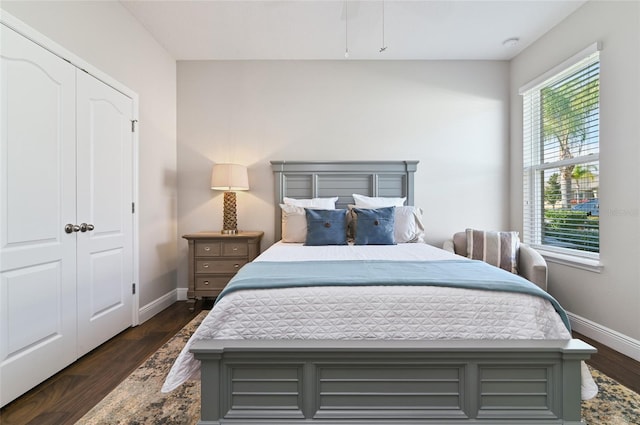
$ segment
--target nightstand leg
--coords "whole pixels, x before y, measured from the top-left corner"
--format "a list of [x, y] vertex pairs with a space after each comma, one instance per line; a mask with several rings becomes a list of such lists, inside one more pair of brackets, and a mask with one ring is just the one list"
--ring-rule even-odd
[[189, 310], [189, 311], [193, 312], [195, 310], [195, 306], [196, 300], [195, 298], [191, 298], [187, 300], [187, 306]]

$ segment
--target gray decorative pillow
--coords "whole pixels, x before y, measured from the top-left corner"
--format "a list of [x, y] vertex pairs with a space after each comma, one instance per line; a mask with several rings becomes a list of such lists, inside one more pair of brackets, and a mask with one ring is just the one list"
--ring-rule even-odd
[[[422, 218], [422, 209], [415, 206], [396, 206], [394, 218], [394, 235], [395, 243], [424, 243], [425, 229]], [[355, 236], [358, 218], [354, 210], [356, 206], [349, 204], [348, 208], [350, 212], [347, 223], [347, 231], [348, 239], [353, 240]]]
[[305, 245], [309, 246], [330, 245], [347, 245], [347, 240], [346, 228], [347, 220], [347, 210], [343, 209], [323, 210], [305, 208], [307, 227], [307, 231]]
[[518, 232], [481, 231], [483, 230], [466, 229], [467, 251], [467, 257], [476, 260], [480, 260], [513, 273], [517, 273], [517, 256], [519, 244]]
[[355, 245], [395, 245], [396, 243], [394, 236], [395, 207], [391, 207], [371, 209], [355, 208], [352, 211], [357, 215], [355, 234]]

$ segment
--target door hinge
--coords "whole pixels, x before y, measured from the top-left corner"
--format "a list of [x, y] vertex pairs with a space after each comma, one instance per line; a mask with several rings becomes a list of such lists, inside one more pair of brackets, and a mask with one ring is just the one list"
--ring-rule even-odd
[[138, 120], [131, 120], [131, 132], [135, 132], [136, 122], [137, 124]]
[[135, 296], [136, 292], [136, 284], [134, 283], [132, 283], [132, 294], [134, 294]]
[[132, 202], [132, 214], [135, 213], [135, 204], [136, 203]]

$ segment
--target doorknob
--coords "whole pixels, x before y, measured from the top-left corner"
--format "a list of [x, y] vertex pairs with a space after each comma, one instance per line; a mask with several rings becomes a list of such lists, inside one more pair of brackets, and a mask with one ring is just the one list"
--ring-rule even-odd
[[95, 229], [94, 225], [85, 223], [83, 223], [79, 226], [79, 230], [82, 232], [91, 231]]
[[66, 224], [64, 228], [65, 232], [69, 234], [75, 232], [77, 232], [81, 230], [81, 227], [77, 225], [70, 224]]

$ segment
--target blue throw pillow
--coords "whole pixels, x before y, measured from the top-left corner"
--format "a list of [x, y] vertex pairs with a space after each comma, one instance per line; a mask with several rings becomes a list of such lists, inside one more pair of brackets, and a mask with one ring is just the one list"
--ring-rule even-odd
[[341, 209], [330, 210], [312, 209], [305, 208], [307, 224], [307, 231], [305, 245], [313, 246], [326, 245], [347, 245], [347, 240], [346, 228], [347, 220], [347, 210]]
[[357, 215], [355, 238], [355, 245], [396, 245], [394, 234], [395, 212], [395, 207], [385, 207], [387, 208], [368, 209], [354, 208], [353, 210]]

